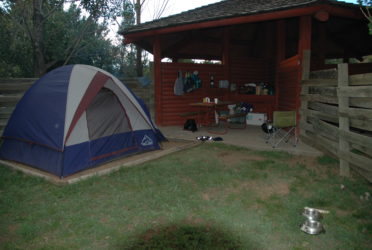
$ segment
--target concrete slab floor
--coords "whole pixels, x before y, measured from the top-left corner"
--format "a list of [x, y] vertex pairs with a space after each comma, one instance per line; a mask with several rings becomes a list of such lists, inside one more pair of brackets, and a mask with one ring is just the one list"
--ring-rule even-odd
[[[304, 143], [300, 140], [295, 148], [290, 141], [287, 143], [283, 142], [275, 148], [265, 142], [265, 134], [262, 130], [260, 126], [255, 126], [247, 125], [246, 129], [228, 129], [227, 133], [222, 135], [219, 134], [209, 133], [207, 127], [202, 127], [198, 129], [198, 131], [194, 132], [183, 130], [183, 126], [164, 126], [159, 128], [167, 138], [174, 138], [188, 140], [196, 140], [196, 137], [200, 136], [223, 137], [223, 143], [244, 147], [255, 150], [278, 151], [283, 151], [298, 155], [311, 156], [319, 156], [323, 155], [323, 153]], [[221, 128], [217, 128], [217, 131], [222, 131]]]

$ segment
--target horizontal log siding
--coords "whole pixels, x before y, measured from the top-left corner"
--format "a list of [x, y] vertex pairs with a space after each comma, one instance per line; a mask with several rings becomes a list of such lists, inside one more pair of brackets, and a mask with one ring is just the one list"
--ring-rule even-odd
[[[354, 64], [349, 64], [349, 74], [352, 75], [362, 74], [366, 73], [370, 73], [372, 68], [372, 63], [356, 63]], [[330, 69], [332, 69], [336, 70], [337, 66], [336, 64], [325, 64], [327, 65], [319, 66], [315, 65], [311, 65], [311, 70], [314, 71]]]
[[297, 110], [297, 106], [298, 100], [297, 100], [299, 92], [298, 80], [300, 67], [298, 63], [299, 57], [295, 56], [293, 57], [281, 62], [278, 69], [278, 81], [277, 85], [279, 89], [278, 92], [278, 110]]
[[230, 69], [231, 76], [231, 83], [235, 83], [238, 85], [242, 85], [246, 83], [258, 83], [263, 82], [267, 83], [272, 81], [272, 77], [269, 73], [269, 64], [266, 60], [262, 59], [252, 58], [235, 58], [231, 60], [231, 71]]
[[[161, 113], [156, 115], [162, 116], [162, 125], [166, 126], [173, 125], [180, 125], [185, 122], [185, 118], [180, 116], [181, 113], [193, 111], [198, 111], [198, 108], [192, 107], [188, 104], [194, 102], [201, 102], [204, 97], [216, 98], [223, 99], [224, 92], [228, 91], [228, 90], [209, 87], [210, 80], [210, 76], [213, 75], [215, 80], [215, 84], [217, 84], [219, 80], [223, 80], [223, 66], [216, 64], [203, 64], [181, 63], [161, 63], [161, 91], [162, 89], [161, 98]], [[182, 71], [183, 75], [187, 72], [192, 72], [196, 70], [199, 72], [199, 76], [202, 81], [202, 87], [190, 93], [179, 96], [174, 95], [174, 84], [178, 75], [178, 71]]]

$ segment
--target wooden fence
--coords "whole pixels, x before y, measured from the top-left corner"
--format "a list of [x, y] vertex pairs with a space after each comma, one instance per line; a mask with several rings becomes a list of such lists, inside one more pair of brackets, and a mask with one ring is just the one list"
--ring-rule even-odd
[[[24, 94], [38, 78], [0, 78], [0, 137], [15, 106]], [[126, 77], [128, 78], [119, 79], [123, 82], [139, 97], [144, 101], [150, 110], [150, 112], [153, 116], [154, 110], [154, 96], [153, 85], [149, 85], [145, 87], [140, 86], [136, 77]]]
[[348, 64], [339, 64], [337, 69], [313, 72], [311, 72], [309, 78], [302, 81], [300, 119], [300, 132], [303, 140], [317, 148], [338, 158], [340, 162], [340, 174], [343, 176], [350, 176], [350, 166], [372, 183], [372, 73], [353, 75], [349, 75], [348, 70]]

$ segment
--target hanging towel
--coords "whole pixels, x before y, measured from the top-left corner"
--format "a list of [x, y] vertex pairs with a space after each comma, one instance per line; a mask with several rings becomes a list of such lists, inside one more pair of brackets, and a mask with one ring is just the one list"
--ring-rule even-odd
[[182, 74], [182, 73], [180, 70], [178, 73], [178, 77], [175, 82], [174, 87], [174, 94], [178, 96], [183, 95], [184, 93], [184, 80]]

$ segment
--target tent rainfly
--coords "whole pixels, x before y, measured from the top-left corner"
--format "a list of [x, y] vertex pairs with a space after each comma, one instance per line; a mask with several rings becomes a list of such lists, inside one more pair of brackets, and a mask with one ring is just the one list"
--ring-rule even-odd
[[115, 158], [145, 151], [160, 149], [159, 142], [166, 139], [152, 121], [148, 111], [142, 100], [138, 98], [123, 84], [114, 76], [103, 70], [88, 65], [67, 65], [51, 71], [35, 82], [18, 103], [3, 133], [3, 143], [0, 149], [0, 158], [20, 162], [53, 174], [61, 178], [92, 167]]

